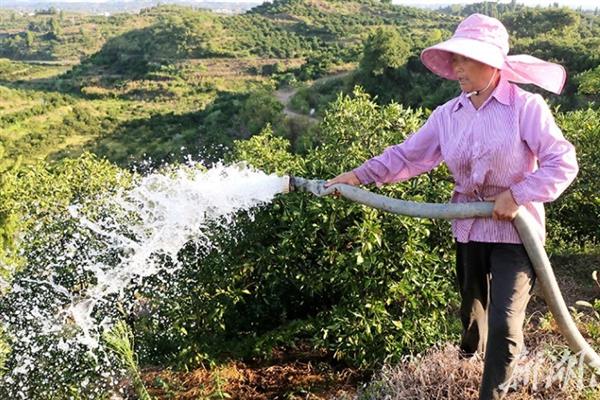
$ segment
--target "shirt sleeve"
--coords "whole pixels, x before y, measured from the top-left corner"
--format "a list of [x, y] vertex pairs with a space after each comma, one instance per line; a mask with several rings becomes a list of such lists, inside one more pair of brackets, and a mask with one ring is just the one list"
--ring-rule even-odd
[[528, 99], [521, 114], [520, 123], [520, 130], [522, 138], [539, 161], [539, 168], [525, 176], [524, 179], [510, 187], [515, 202], [519, 205], [531, 202], [550, 202], [556, 199], [571, 183], [575, 178], [578, 172], [578, 166], [574, 146], [565, 139], [562, 132], [555, 122], [550, 109], [545, 101], [540, 95], [537, 94]]
[[439, 115], [436, 110], [430, 116], [424, 125], [417, 131], [413, 133], [402, 143], [388, 147], [381, 155], [371, 158], [353, 171], [363, 185], [374, 182], [379, 186], [385, 183], [390, 183], [407, 180], [422, 173], [429, 171], [441, 163], [442, 159], [439, 140]]

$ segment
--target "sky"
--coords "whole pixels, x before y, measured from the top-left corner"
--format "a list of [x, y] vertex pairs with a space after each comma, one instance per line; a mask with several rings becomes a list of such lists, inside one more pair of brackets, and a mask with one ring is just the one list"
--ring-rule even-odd
[[[547, 6], [554, 3], [558, 3], [563, 6], [577, 7], [581, 6], [585, 8], [594, 8], [600, 5], [600, 0], [523, 0], [517, 0], [517, 3], [529, 6], [534, 6], [538, 5]], [[456, 4], [463, 3], [461, 4], [481, 2], [482, 0], [473, 1], [465, 0], [418, 0], [420, 1], [412, 0], [393, 0], [393, 4], [413, 4], [417, 3], [422, 4], [438, 4], [442, 3], [451, 4]], [[502, 0], [497, 3], [510, 3], [510, 0], [504, 1]]]
[[[550, 5], [556, 2], [561, 5], [573, 7], [594, 8], [600, 6], [600, 0], [517, 0], [518, 3], [533, 6], [539, 5], [546, 6]], [[422, 5], [445, 4], [462, 4], [479, 2], [484, 0], [393, 0], [393, 4], [398, 4], [413, 5], [417, 4]], [[104, 3], [108, 2], [112, 3], [125, 2], [130, 2], [136, 0], [19, 0], [25, 3], [28, 2], [43, 2], [47, 3], [58, 2], [85, 2]], [[213, 0], [214, 1], [234, 3], [256, 3], [261, 1], [259, 0]], [[510, 3], [510, 0], [499, 0], [498, 3]], [[195, 0], [196, 2], [201, 3], [203, 0]]]

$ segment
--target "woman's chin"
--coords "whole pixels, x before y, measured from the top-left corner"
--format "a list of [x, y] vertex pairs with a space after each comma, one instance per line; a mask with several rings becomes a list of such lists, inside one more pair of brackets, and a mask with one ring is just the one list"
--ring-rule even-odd
[[460, 84], [460, 87], [462, 91], [468, 93], [472, 91], [473, 91], [472, 86], [470, 85], [466, 85]]

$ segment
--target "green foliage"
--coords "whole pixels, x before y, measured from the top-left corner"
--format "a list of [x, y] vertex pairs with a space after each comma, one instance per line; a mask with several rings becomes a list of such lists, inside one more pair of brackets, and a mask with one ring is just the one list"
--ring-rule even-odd
[[[600, 62], [599, 19], [565, 8], [552, 8], [544, 9], [484, 2], [465, 6], [452, 6], [443, 11], [451, 14], [465, 16], [478, 12], [500, 18], [507, 28], [511, 36], [511, 54], [528, 54], [547, 60], [562, 64], [572, 76], [597, 67]], [[412, 38], [412, 48], [407, 54], [408, 60], [396, 66], [388, 65], [384, 62], [377, 66], [378, 54], [372, 54], [373, 36], [366, 41], [355, 83], [362, 85], [371, 95], [376, 96], [381, 104], [394, 100], [406, 105], [432, 108], [448, 100], [457, 94], [457, 87], [449, 81], [439, 78], [423, 67], [418, 57], [423, 48], [441, 40], [454, 30], [458, 21], [448, 28], [442, 18], [435, 21], [439, 38], [428, 42], [414, 36], [418, 29], [412, 28], [405, 34], [401, 28], [402, 38]], [[589, 85], [593, 86], [593, 72], [583, 76], [583, 88], [588, 97], [577, 96], [577, 86], [569, 82], [562, 96], [553, 97], [552, 102], [570, 110], [585, 106], [596, 98], [590, 95]], [[404, 46], [384, 44], [399, 40], [381, 36], [379, 46], [397, 51]]]
[[255, 93], [251, 93], [243, 104], [239, 117], [244, 123], [244, 130], [241, 134], [245, 136], [258, 133], [265, 127], [267, 123], [276, 122], [280, 116], [284, 106], [273, 96], [267, 92], [257, 92]]
[[[411, 106], [433, 108], [445, 102], [458, 94], [457, 86], [454, 82], [443, 79], [432, 73], [424, 67], [419, 58], [420, 50], [413, 49], [415, 55], [409, 52], [408, 45], [405, 41], [404, 47], [406, 51], [401, 58], [397, 57], [393, 63], [385, 58], [375, 63], [370, 45], [366, 45], [359, 68], [354, 76], [354, 83], [363, 86], [368, 93], [377, 98], [378, 103], [385, 104], [394, 101]], [[392, 46], [388, 41], [387, 45], [382, 43], [382, 47], [391, 47], [396, 48], [397, 44]], [[380, 53], [385, 51], [379, 49]]]
[[301, 81], [308, 80], [317, 79], [323, 76], [327, 73], [329, 69], [334, 63], [334, 59], [329, 55], [326, 54], [318, 56], [312, 57], [308, 57], [306, 62], [302, 65], [296, 73], [296, 75]]
[[586, 71], [580, 74], [578, 78], [579, 82], [579, 92], [584, 95], [594, 96], [596, 100], [600, 100], [600, 64], [596, 68]]
[[133, 342], [133, 333], [130, 327], [123, 321], [119, 321], [109, 330], [104, 332], [102, 337], [111, 350], [115, 352], [131, 376], [137, 395], [140, 400], [150, 400], [151, 398], [142, 381], [135, 353]]
[[[189, 365], [208, 359], [230, 355], [247, 356], [268, 356], [273, 345], [291, 346], [298, 341], [309, 341], [315, 349], [326, 348], [335, 358], [362, 368], [370, 368], [386, 359], [396, 360], [408, 352], [418, 351], [455, 333], [449, 311], [457, 307], [451, 268], [453, 255], [448, 223], [436, 221], [423, 221], [391, 215], [333, 198], [316, 198], [301, 194], [289, 194], [276, 199], [273, 205], [259, 210], [250, 218], [239, 216], [234, 234], [213, 233], [220, 251], [208, 254], [195, 266], [175, 277], [164, 291], [144, 292], [153, 306], [149, 317], [136, 325], [145, 348], [158, 348], [157, 354], [146, 353], [146, 360], [159, 361], [161, 355], [169, 355]], [[262, 134], [236, 144], [234, 158], [245, 161], [268, 172], [286, 173], [308, 177], [326, 178], [358, 165], [365, 159], [382, 151], [386, 146], [400, 141], [421, 124], [421, 113], [393, 104], [380, 108], [358, 88], [353, 97], [341, 96], [332, 104], [322, 123], [318, 146], [302, 157], [289, 152], [289, 144], [266, 129]], [[444, 168], [406, 183], [387, 187], [382, 192], [388, 195], [423, 201], [446, 202], [451, 190]], [[185, 254], [195, 254], [192, 246]]]
[[223, 33], [220, 23], [207, 12], [193, 12], [180, 7], [178, 14], [159, 15], [156, 22], [147, 28], [132, 30], [122, 35], [109, 39], [103, 46], [101, 51], [93, 55], [90, 60], [93, 64], [107, 66], [112, 72], [138, 75], [142, 75], [152, 70], [152, 63], [160, 63], [162, 59], [168, 62], [184, 58], [196, 58], [217, 55], [219, 54], [211, 48], [210, 40]]
[[8, 341], [7, 335], [4, 329], [0, 327], [0, 374], [1, 374], [5, 371], [6, 367], [5, 366], [6, 362], [11, 350], [9, 344], [8, 346], [9, 339]]
[[[128, 184], [128, 173], [89, 154], [69, 160], [86, 148], [124, 166], [148, 157], [159, 162], [173, 160], [185, 153], [202, 154], [207, 162], [219, 159], [232, 147], [227, 161], [244, 161], [267, 172], [325, 179], [355, 167], [418, 128], [427, 114], [407, 106], [433, 108], [457, 94], [456, 83], [440, 79], [424, 68], [418, 57], [422, 48], [448, 38], [460, 18], [375, 1], [326, 1], [281, 0], [264, 4], [243, 15], [226, 16], [174, 6], [154, 7], [136, 15], [109, 17], [75, 16], [63, 19], [49, 15], [2, 21], [10, 32], [0, 34], [0, 54], [19, 59], [45, 59], [93, 55], [66, 74], [58, 76], [59, 69], [6, 60], [0, 60], [1, 97], [0, 124], [3, 153], [0, 158], [0, 264], [17, 266], [17, 273], [36, 277], [36, 266], [18, 254], [53, 249], [59, 253], [63, 242], [53, 233], [71, 229], [73, 224], [66, 209], [69, 204], [109, 193]], [[131, 291], [149, 304], [150, 314], [132, 322], [142, 362], [179, 362], [186, 367], [233, 356], [268, 356], [273, 346], [291, 346], [303, 340], [345, 362], [368, 369], [457, 334], [453, 313], [458, 301], [452, 286], [453, 250], [447, 222], [397, 217], [334, 198], [316, 198], [294, 193], [277, 198], [272, 205], [238, 217], [234, 228], [208, 232], [220, 250], [207, 253], [192, 242], [179, 254], [187, 265], [173, 276], [157, 276]], [[563, 63], [577, 78], [562, 97], [564, 109], [578, 107], [596, 96], [599, 46], [597, 18], [561, 9], [546, 11], [490, 2], [460, 9], [456, 15], [475, 9], [500, 16], [513, 33], [512, 53], [523, 52]], [[557, 121], [576, 146], [580, 165], [580, 176], [561, 198], [548, 206], [548, 230], [551, 247], [567, 242], [598, 242], [600, 212], [598, 111], [588, 109], [557, 114]], [[306, 114], [313, 107], [322, 121], [311, 126], [282, 117], [282, 105], [269, 93], [273, 84], [261, 76], [251, 83], [226, 76], [220, 82], [185, 58], [226, 57], [297, 57], [306, 60], [297, 70], [287, 70], [281, 81], [312, 80], [328, 72], [336, 63], [361, 61], [359, 69], [347, 78], [320, 82], [312, 89], [301, 89], [291, 104]], [[446, 202], [452, 183], [444, 166], [427, 175], [376, 190], [390, 196], [421, 201]], [[59, 379], [63, 394], [94, 365], [92, 359], [73, 359], [73, 374]], [[87, 284], [72, 264], [62, 270], [63, 285]], [[275, 59], [260, 71], [263, 75], [282, 74], [284, 61]], [[39, 382], [53, 365], [51, 355], [40, 363]], [[29, 237], [35, 226], [44, 227], [27, 247], [16, 238]], [[50, 156], [61, 161], [48, 163], [34, 160]], [[15, 351], [27, 351], [26, 344], [15, 343]], [[8, 280], [14, 268], [6, 268], [3, 277]], [[131, 343], [121, 349], [131, 356]], [[354, 88], [354, 83], [362, 84], [366, 92]], [[4, 305], [2, 311], [20, 312]], [[131, 339], [130, 331], [118, 337]], [[22, 155], [25, 166], [15, 162]], [[8, 354], [7, 368], [14, 367]]]
[[202, 124], [197, 139], [201, 144], [197, 146], [204, 149], [204, 156], [206, 160], [215, 160], [221, 158], [224, 154], [224, 150], [230, 148], [234, 140], [248, 138], [253, 135], [257, 134], [269, 124], [278, 126], [281, 122], [283, 105], [279, 102], [269, 93], [265, 91], [257, 91], [246, 94], [225, 94], [202, 112]]
[[288, 140], [273, 135], [271, 128], [268, 125], [260, 134], [253, 137], [246, 141], [240, 141], [236, 142], [235, 149], [234, 160], [253, 160], [253, 167], [262, 170], [275, 168], [272, 172], [283, 175], [293, 172], [299, 175], [305, 171], [305, 160], [290, 153], [290, 144]]
[[59, 163], [50, 164], [43, 162], [23, 166], [15, 165], [9, 170], [5, 170], [2, 176], [2, 185], [0, 195], [3, 201], [0, 210], [2, 218], [3, 248], [2, 258], [22, 265], [26, 260], [20, 260], [15, 253], [17, 249], [9, 244], [14, 244], [15, 235], [24, 236], [38, 224], [57, 222], [56, 218], [60, 219], [59, 214], [63, 216], [68, 215], [67, 207], [72, 203], [93, 198], [99, 194], [105, 194], [110, 193], [126, 185], [129, 179], [126, 174], [106, 161], [101, 160], [90, 154], [85, 154], [77, 159], [67, 159]]
[[396, 69], [401, 67], [406, 64], [408, 57], [411, 53], [411, 46], [400, 34], [396, 29], [390, 28], [378, 28], [377, 31], [368, 38], [365, 43], [360, 67], [365, 73], [377, 76], [382, 74], [388, 69]]
[[566, 29], [579, 26], [580, 20], [579, 13], [567, 7], [561, 8], [551, 8], [547, 9], [531, 8], [525, 8], [516, 13], [509, 14], [503, 17], [503, 22], [510, 33], [520, 37], [532, 37], [553, 32], [560, 33]]
[[456, 4], [440, 9], [441, 12], [466, 17], [474, 13], [479, 13], [498, 18], [508, 13], [521, 10], [526, 7], [521, 4], [517, 4], [516, 0], [512, 0], [510, 4], [504, 4], [496, 2], [488, 2], [490, 1], [470, 4]]
[[11, 271], [10, 265], [13, 260], [10, 255], [14, 253], [16, 249], [15, 244], [15, 237], [17, 233], [18, 225], [18, 216], [14, 213], [15, 201], [13, 196], [15, 189], [12, 185], [9, 176], [20, 167], [20, 160], [15, 161], [5, 158], [5, 153], [4, 148], [0, 142], [0, 279], [7, 279]]
[[[0, 32], [0, 56], [8, 57], [17, 60], [77, 60], [82, 56], [91, 54], [98, 50], [108, 37], [117, 35], [125, 29], [130, 29], [131, 25], [123, 26], [123, 17], [103, 17], [84, 14], [36, 12], [34, 16], [24, 14], [18, 15], [15, 11], [9, 19], [1, 15]], [[136, 16], [127, 18], [134, 21], [132, 25], [139, 24], [140, 18]]]
[[[410, 32], [419, 31], [424, 25], [436, 25], [446, 29], [449, 20], [454, 19], [444, 16], [432, 15], [425, 11], [415, 8], [399, 6], [380, 1], [349, 1], [331, 0], [324, 2], [311, 2], [300, 0], [285, 0], [265, 3], [252, 9], [247, 15], [255, 15], [267, 18], [283, 28], [299, 37], [304, 47], [304, 51], [300, 53], [296, 51], [296, 55], [305, 55], [321, 57], [331, 57], [334, 63], [341, 62], [357, 61], [360, 56], [363, 41], [369, 32], [382, 26], [392, 26], [397, 29], [401, 28], [408, 36]], [[431, 32], [424, 32], [414, 36], [427, 37], [431, 36]]]
[[588, 109], [564, 113], [557, 115], [557, 122], [566, 136], [575, 146], [580, 170], [575, 181], [558, 200], [550, 204], [548, 208], [548, 219], [549, 223], [548, 232], [551, 241], [557, 243], [584, 243], [588, 241], [597, 245], [600, 240], [600, 228], [597, 222], [600, 217], [600, 158], [596, 150], [600, 144], [600, 111]]
[[[27, 164], [41, 158], [60, 159], [66, 157], [75, 157], [87, 150], [125, 166], [151, 158], [155, 164], [182, 159], [185, 155], [202, 153], [208, 162], [221, 158], [225, 147], [230, 147], [234, 139], [246, 138], [261, 131], [268, 122], [283, 131], [281, 111], [283, 107], [270, 93], [272, 87], [269, 82], [242, 81], [229, 84], [227, 91], [198, 82], [187, 81], [195, 72], [192, 65], [185, 63], [177, 67], [160, 69], [153, 80], [117, 84], [107, 91], [114, 96], [91, 96], [83, 99], [75, 93], [62, 94], [52, 90], [32, 88], [20, 89], [0, 87], [3, 108], [0, 112], [0, 136], [8, 158], [22, 157]], [[1, 60], [0, 75], [10, 76], [24, 64]], [[100, 89], [92, 83], [82, 78], [82, 83]], [[118, 97], [115, 91], [122, 91]]]
[[563, 65], [569, 73], [574, 74], [596, 67], [600, 61], [600, 57], [596, 51], [600, 45], [599, 41], [581, 40], [576, 37], [545, 35], [533, 38], [525, 38], [515, 41], [512, 51], [516, 54], [529, 54], [542, 59], [557, 62]]
[[322, 117], [329, 104], [336, 100], [339, 94], [346, 92], [350, 80], [347, 75], [341, 76], [328, 77], [316, 82], [311, 87], [302, 87], [298, 89], [295, 95], [291, 98], [289, 106], [291, 109], [305, 115], [310, 115], [312, 110], [314, 116]]
[[285, 58], [298, 57], [310, 54], [311, 50], [316, 50], [325, 45], [317, 38], [304, 38], [281, 25], [264, 16], [252, 13], [225, 18], [221, 20], [232, 38], [228, 41], [220, 44], [228, 54], [235, 54], [239, 56], [256, 55], [254, 56]]

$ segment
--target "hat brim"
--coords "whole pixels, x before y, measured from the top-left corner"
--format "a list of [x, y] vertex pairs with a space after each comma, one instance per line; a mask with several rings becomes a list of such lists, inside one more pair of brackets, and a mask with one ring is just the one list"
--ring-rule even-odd
[[502, 69], [504, 65], [505, 56], [501, 49], [494, 45], [478, 40], [466, 38], [457, 38], [453, 38], [430, 47], [422, 51], [420, 58], [424, 65], [435, 74], [447, 79], [454, 80], [458, 79], [452, 67], [452, 54], [458, 54], [475, 60], [498, 69]]

